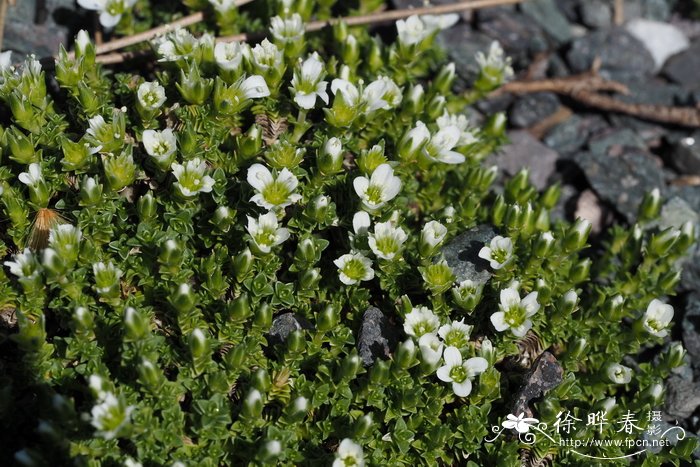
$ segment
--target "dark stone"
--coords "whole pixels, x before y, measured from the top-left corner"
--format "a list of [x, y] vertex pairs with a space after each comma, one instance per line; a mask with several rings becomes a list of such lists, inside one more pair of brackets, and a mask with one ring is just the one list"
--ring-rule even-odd
[[[4, 31], [3, 50], [12, 50], [21, 55], [34, 54], [40, 57], [57, 55], [59, 44], [66, 44], [73, 39], [69, 35], [90, 22], [91, 14], [86, 10], [77, 7], [75, 0], [49, 0], [42, 2], [35, 0], [23, 0], [8, 8]], [[46, 5], [44, 9], [40, 8], [42, 4]]]
[[313, 327], [306, 319], [291, 312], [287, 312], [279, 315], [274, 318], [268, 335], [268, 342], [272, 345], [284, 343], [289, 335], [294, 331], [302, 329], [312, 329]]
[[529, 169], [530, 180], [535, 187], [540, 190], [545, 189], [548, 185], [548, 180], [556, 169], [556, 163], [559, 158], [558, 153], [544, 145], [527, 131], [520, 130], [508, 132], [510, 142], [490, 157], [488, 164], [496, 165], [508, 175], [512, 176], [525, 168]]
[[529, 405], [530, 401], [541, 397], [548, 391], [556, 387], [562, 382], [563, 374], [563, 369], [554, 356], [549, 352], [545, 351], [536, 360], [529, 371], [525, 376], [524, 383], [516, 395], [514, 404], [511, 413], [517, 416], [523, 413], [528, 417], [533, 417], [533, 412]]
[[684, 86], [687, 88], [696, 90], [700, 89], [700, 79], [697, 78], [700, 76], [700, 41], [694, 41], [688, 49], [673, 56], [666, 61], [662, 71], [664, 75], [674, 82]]
[[647, 148], [645, 142], [638, 134], [631, 130], [626, 128], [615, 129], [590, 139], [588, 143], [589, 150], [597, 154], [604, 155], [620, 153], [623, 147], [631, 147], [643, 150]]
[[616, 127], [632, 129], [649, 144], [655, 144], [660, 141], [660, 139], [668, 134], [669, 130], [667, 127], [657, 123], [622, 114], [608, 114], [608, 118], [612, 126]]
[[441, 249], [445, 260], [456, 276], [456, 281], [459, 282], [469, 279], [476, 283], [485, 284], [491, 277], [488, 261], [478, 257], [479, 250], [492, 239], [496, 234], [492, 227], [487, 225], [481, 225], [471, 229], [455, 238]]
[[700, 386], [692, 381], [686, 380], [679, 376], [673, 375], [666, 382], [666, 397], [665, 410], [671, 417], [682, 418], [690, 417], [695, 410], [700, 406]]
[[671, 161], [680, 174], [687, 175], [687, 174], [696, 175], [700, 175], [700, 131], [696, 131], [693, 135], [682, 139], [674, 145], [671, 155]]
[[603, 118], [597, 115], [584, 116], [574, 115], [558, 125], [548, 132], [543, 141], [547, 145], [561, 154], [571, 154], [577, 151], [583, 147], [590, 136], [596, 134], [609, 127]]
[[579, 12], [579, 0], [560, 0], [556, 2], [556, 5], [559, 10], [566, 18], [570, 22], [575, 23], [580, 21]]
[[514, 99], [513, 95], [509, 94], [497, 95], [499, 96], [484, 99], [480, 100], [476, 103], [476, 108], [480, 111], [487, 115], [493, 115], [494, 113], [506, 111], [511, 105]]
[[572, 221], [574, 218], [574, 213], [577, 207], [577, 201], [580, 196], [579, 191], [574, 186], [567, 184], [561, 185], [561, 194], [557, 203], [551, 211], [551, 215], [553, 223], [560, 221]]
[[580, 3], [579, 11], [580, 11], [581, 22], [588, 27], [599, 29], [609, 27], [612, 23], [612, 11], [610, 3], [600, 0], [589, 0]]
[[[669, 191], [670, 195], [674, 195], [685, 202], [687, 207], [684, 211], [679, 211], [676, 215], [679, 221], [688, 220], [695, 221], [696, 226], [696, 243], [690, 249], [683, 261], [682, 274], [679, 289], [683, 291], [697, 292], [700, 291], [700, 247], [697, 236], [700, 236], [700, 225], [698, 212], [700, 212], [700, 186], [670, 186]], [[699, 370], [700, 364], [696, 363]], [[697, 357], [700, 358], [700, 352]]]
[[696, 369], [700, 369], [700, 299], [699, 290], [694, 293], [687, 295], [685, 302], [685, 312], [682, 321], [682, 338], [684, 346], [693, 365]]
[[614, 156], [585, 152], [574, 154], [574, 160], [583, 171], [588, 181], [601, 199], [609, 203], [630, 222], [634, 221], [640, 203], [646, 193], [656, 188], [663, 190], [665, 185], [660, 165], [652, 155], [636, 148], [624, 148], [619, 155]]
[[568, 66], [562, 57], [558, 54], [551, 54], [549, 58], [547, 73], [549, 77], [555, 78], [568, 76], [571, 74]]
[[520, 4], [521, 11], [527, 16], [531, 18], [550, 36], [554, 39], [557, 44], [564, 44], [571, 40], [572, 36], [571, 26], [562, 12], [558, 9], [554, 0], [529, 0]]
[[531, 57], [539, 53], [547, 51], [549, 47], [548, 42], [541, 28], [530, 19], [521, 13], [513, 12], [501, 12], [478, 23], [479, 30], [491, 38], [499, 41], [508, 56], [510, 56], [517, 67], [523, 67], [529, 64]]
[[476, 22], [479, 23], [483, 23], [494, 19], [502, 15], [511, 15], [516, 13], [516, 5], [501, 5], [491, 8], [487, 8], [479, 9], [475, 12]]
[[636, 77], [626, 78], [617, 79], [628, 88], [629, 93], [625, 95], [619, 94], [615, 95], [616, 99], [626, 102], [633, 103], [650, 104], [665, 105], [669, 106], [685, 104], [689, 99], [688, 91], [681, 87], [675, 84], [670, 84], [660, 79], [656, 78]]
[[[673, 446], [686, 437], [697, 438], [697, 435], [689, 432], [677, 426], [664, 421], [655, 421], [657, 422], [652, 422], [658, 429], [655, 434], [649, 430], [644, 430], [643, 435], [643, 439], [647, 441], [648, 445], [646, 449], [649, 453], [658, 454], [663, 450], [669, 448], [664, 448], [665, 441], [661, 440], [667, 440]], [[698, 451], [696, 448], [695, 457]]]
[[473, 83], [479, 72], [480, 68], [475, 59], [476, 53], [480, 51], [487, 54], [490, 46], [493, 40], [486, 35], [473, 31], [467, 24], [458, 24], [450, 28], [445, 30], [438, 34], [437, 39], [437, 43], [448, 52], [450, 59], [455, 63], [455, 67], [457, 78], [455, 84], [455, 91], [459, 92], [463, 91]]
[[384, 359], [390, 358], [392, 349], [397, 345], [398, 339], [398, 332], [396, 328], [392, 326], [388, 318], [376, 307], [369, 307], [364, 313], [358, 339], [358, 351], [365, 367], [372, 365], [377, 358]]
[[571, 47], [566, 56], [569, 64], [574, 72], [578, 73], [590, 70], [595, 58], [599, 57], [601, 62], [600, 75], [607, 77], [613, 77], [617, 79], [625, 75], [630, 77], [653, 74], [655, 67], [654, 59], [641, 42], [623, 29], [615, 28], [608, 30], [602, 30], [590, 33], [573, 41]]
[[547, 92], [535, 93], [526, 95], [517, 99], [510, 110], [510, 117], [509, 122], [514, 126], [518, 128], [527, 128], [532, 126], [555, 113], [560, 108], [560, 102], [558, 98], [555, 94]]
[[625, 0], [624, 5], [625, 19], [628, 21], [635, 18], [642, 18], [660, 21], [665, 21], [669, 19], [672, 9], [672, 1], [664, 0]]

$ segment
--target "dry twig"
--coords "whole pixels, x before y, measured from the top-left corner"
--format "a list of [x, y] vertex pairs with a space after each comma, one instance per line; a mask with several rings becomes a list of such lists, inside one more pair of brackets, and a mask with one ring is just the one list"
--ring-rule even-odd
[[[314, 32], [342, 21], [349, 26], [354, 26], [378, 24], [390, 22], [416, 15], [434, 14], [434, 15], [454, 13], [503, 5], [520, 3], [524, 0], [474, 0], [434, 6], [384, 11], [365, 15], [351, 16], [311, 22], [306, 25], [306, 32]], [[119, 63], [149, 53], [146, 51], [133, 53], [105, 53], [152, 39], [157, 36], [172, 30], [176, 27], [195, 23], [202, 20], [193, 17], [199, 14], [191, 15], [190, 23], [186, 24], [173, 22], [140, 34], [119, 39], [104, 44], [97, 50], [97, 63], [110, 64]], [[215, 38], [218, 42], [248, 41], [252, 36], [244, 33]], [[238, 0], [246, 3], [252, 0]], [[179, 21], [184, 21], [189, 17], [185, 17]]]

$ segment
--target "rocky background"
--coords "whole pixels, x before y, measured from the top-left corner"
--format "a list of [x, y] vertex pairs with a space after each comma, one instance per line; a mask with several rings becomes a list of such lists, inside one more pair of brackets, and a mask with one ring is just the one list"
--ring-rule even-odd
[[[503, 95], [478, 104], [471, 117], [478, 121], [482, 115], [505, 110], [509, 116], [509, 144], [489, 159], [503, 169], [504, 178], [529, 166], [532, 181], [539, 189], [558, 181], [562, 186], [562, 198], [554, 215], [563, 218], [585, 217], [594, 223], [593, 245], [613, 222], [632, 223], [644, 193], [658, 187], [666, 200], [659, 223], [662, 227], [679, 226], [689, 220], [696, 223], [696, 232], [700, 233], [700, 129], [657, 124], [625, 115], [600, 112], [553, 93], [539, 93], [520, 96]], [[473, 55], [498, 39], [513, 62], [518, 80], [562, 77], [588, 71], [597, 57], [600, 61], [600, 75], [627, 85], [631, 94], [617, 97], [628, 102], [684, 106], [700, 106], [700, 21], [692, 19], [693, 0], [624, 0], [624, 22], [616, 26], [612, 0], [528, 0], [521, 5], [492, 8], [463, 14], [463, 22], [440, 34], [440, 40], [457, 66], [458, 80], [456, 91], [464, 90], [478, 69]], [[692, 255], [685, 262], [680, 294], [672, 299], [677, 314], [671, 340], [682, 341], [688, 352], [687, 362], [668, 383], [665, 417], [673, 425], [676, 421], [695, 434], [700, 428], [700, 247], [695, 247]], [[76, 7], [74, 0], [20, 0], [8, 10], [3, 47], [23, 54], [34, 53], [40, 57], [52, 55], [85, 24], [92, 24], [92, 16]], [[372, 308], [367, 311], [358, 345], [364, 362], [369, 365], [376, 356], [387, 356], [396, 337], [382, 312]], [[496, 233], [476, 230], [458, 238], [444, 251], [448, 257], [452, 248], [473, 251], [474, 263], [460, 259], [452, 266], [476, 274], [473, 265], [478, 263], [472, 243], [481, 244]], [[291, 330], [306, 325], [290, 314], [276, 318], [270, 337], [284, 340]], [[422, 6], [422, 0], [393, 0], [394, 7]], [[559, 381], [533, 381], [527, 380], [525, 386], [549, 387]], [[434, 0], [436, 4], [449, 3], [453, 0]], [[536, 367], [530, 377], [537, 378]]]

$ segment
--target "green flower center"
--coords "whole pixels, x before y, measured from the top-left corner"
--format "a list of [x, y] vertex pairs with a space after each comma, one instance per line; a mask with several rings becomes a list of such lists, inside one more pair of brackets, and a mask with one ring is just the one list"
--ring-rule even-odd
[[498, 249], [493, 249], [491, 252], [491, 257], [497, 262], [501, 264], [503, 264], [508, 258], [508, 252], [504, 249], [496, 248]]
[[517, 327], [524, 323], [527, 317], [525, 308], [519, 305], [516, 305], [504, 311], [504, 319], [507, 324], [512, 327]]
[[255, 236], [255, 240], [257, 244], [265, 246], [273, 246], [275, 239], [275, 232], [270, 230], [264, 230]]
[[454, 382], [461, 383], [465, 381], [468, 377], [468, 373], [464, 366], [460, 365], [459, 366], [455, 366], [451, 368], [450, 372], [450, 376]]
[[273, 205], [279, 205], [284, 204], [287, 200], [290, 193], [286, 185], [285, 184], [274, 181], [263, 188], [262, 192], [263, 198], [269, 203]]
[[416, 336], [416, 337], [420, 337], [428, 333], [433, 331], [433, 327], [426, 321], [422, 321], [413, 326], [414, 332]]
[[152, 149], [154, 154], [160, 156], [164, 155], [165, 154], [170, 150], [170, 146], [167, 142], [163, 141], [159, 141], [154, 144]]
[[382, 197], [383, 191], [381, 186], [375, 185], [369, 185], [366, 192], [367, 199], [370, 203], [375, 204], [380, 204], [382, 201]]
[[456, 329], [451, 329], [445, 336], [445, 342], [447, 346], [451, 346], [459, 348], [465, 347], [469, 341], [463, 331]]
[[663, 329], [663, 326], [658, 320], [654, 319], [648, 319], [646, 323], [649, 328], [657, 332]]
[[386, 255], [394, 254], [399, 251], [399, 244], [395, 240], [395, 239], [389, 236], [382, 237], [376, 238], [377, 249]]
[[365, 276], [366, 270], [364, 264], [360, 260], [352, 259], [346, 263], [342, 270], [343, 273], [350, 278], [357, 281], [361, 280]]
[[150, 106], [154, 106], [158, 101], [159, 100], [157, 94], [154, 92], [149, 92], [143, 95], [143, 100], [146, 104]]

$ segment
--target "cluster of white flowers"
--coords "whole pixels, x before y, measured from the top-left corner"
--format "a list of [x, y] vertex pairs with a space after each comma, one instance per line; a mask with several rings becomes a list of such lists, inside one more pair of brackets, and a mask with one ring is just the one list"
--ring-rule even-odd
[[418, 341], [422, 361], [430, 367], [435, 368], [444, 360], [444, 364], [437, 369], [436, 374], [440, 380], [451, 384], [456, 396], [465, 397], [470, 394], [474, 377], [486, 370], [488, 366], [487, 360], [481, 357], [475, 357], [463, 359], [462, 352], [468, 350], [470, 337], [473, 327], [464, 323], [464, 319], [442, 325], [438, 316], [430, 309], [424, 306], [415, 307], [405, 316], [404, 325], [404, 332]]
[[419, 44], [432, 35], [440, 30], [449, 28], [459, 21], [459, 17], [456, 13], [446, 15], [428, 15], [420, 16], [414, 15], [404, 20], [399, 20], [396, 24], [399, 43], [403, 46], [414, 46]]
[[104, 390], [104, 382], [102, 378], [96, 375], [91, 375], [89, 379], [89, 384], [92, 391], [96, 394], [97, 400], [91, 411], [91, 424], [98, 430], [97, 434], [107, 440], [114, 439], [119, 433], [119, 431], [129, 423], [131, 413], [133, 412], [135, 406], [126, 406], [122, 400], [109, 391]]
[[128, 13], [131, 8], [136, 2], [136, 0], [78, 0], [78, 4], [82, 7], [86, 9], [95, 11], [99, 13], [99, 20], [101, 25], [108, 29], [114, 28], [120, 21], [123, 14]]
[[214, 48], [214, 37], [206, 33], [197, 38], [184, 28], [178, 28], [155, 41], [156, 51], [160, 62], [177, 62], [183, 60], [194, 60], [210, 53]]

